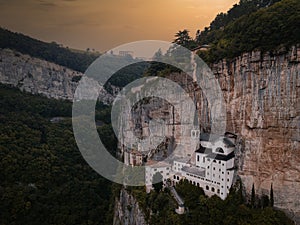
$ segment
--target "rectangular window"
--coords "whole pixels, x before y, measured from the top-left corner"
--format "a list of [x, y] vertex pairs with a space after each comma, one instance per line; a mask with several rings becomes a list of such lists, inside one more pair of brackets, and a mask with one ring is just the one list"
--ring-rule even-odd
[[199, 163], [200, 159], [199, 155], [197, 155], [197, 156], [197, 160]]

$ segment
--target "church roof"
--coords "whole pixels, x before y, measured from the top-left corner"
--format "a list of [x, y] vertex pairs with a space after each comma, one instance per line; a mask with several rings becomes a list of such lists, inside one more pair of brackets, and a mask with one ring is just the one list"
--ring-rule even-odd
[[219, 160], [223, 161], [227, 161], [235, 157], [235, 155], [234, 151], [232, 152], [231, 153], [227, 155], [212, 153], [206, 156], [208, 158]]
[[225, 137], [223, 140], [223, 141], [226, 145], [228, 147], [235, 147], [235, 144], [229, 139]]
[[193, 167], [184, 166], [186, 167], [182, 167], [182, 171], [195, 175], [203, 177], [205, 177], [205, 169], [202, 169], [197, 167], [191, 166]]
[[210, 148], [206, 148], [201, 145], [200, 144], [200, 148], [196, 150], [197, 153], [208, 154], [212, 153], [212, 149]]
[[200, 136], [200, 141], [214, 141], [220, 138], [221, 136], [219, 135], [207, 133], [201, 133]]

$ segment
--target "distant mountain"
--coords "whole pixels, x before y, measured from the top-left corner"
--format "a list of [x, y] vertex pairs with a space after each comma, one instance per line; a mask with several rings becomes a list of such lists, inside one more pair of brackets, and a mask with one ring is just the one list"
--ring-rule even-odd
[[101, 54], [97, 53], [92, 53], [77, 51], [62, 47], [58, 44], [54, 42], [48, 43], [38, 40], [32, 38], [28, 36], [24, 35], [20, 33], [15, 33], [10, 31], [6, 29], [0, 28], [0, 48], [4, 49], [5, 48], [12, 49], [24, 54], [27, 54], [33, 57], [43, 59], [47, 61], [55, 63], [59, 65], [67, 67], [76, 71], [83, 72], [87, 69], [90, 64]]
[[[0, 83], [9, 84], [31, 93], [41, 93], [48, 97], [62, 99], [73, 99], [73, 95], [78, 83], [86, 69], [101, 55], [98, 53], [92, 53], [68, 49], [60, 46], [56, 42], [49, 43], [43, 42], [24, 35], [20, 33], [15, 33], [5, 29], [0, 28]], [[140, 62], [140, 64], [137, 59], [135, 64], [126, 67], [116, 72], [108, 81], [105, 85], [105, 89], [111, 94], [115, 94], [115, 87], [123, 87], [136, 79], [141, 78], [145, 71], [149, 65], [147, 62]], [[120, 60], [131, 62], [130, 58], [118, 56], [111, 56], [116, 57]], [[108, 93], [108, 98], [111, 98]]]

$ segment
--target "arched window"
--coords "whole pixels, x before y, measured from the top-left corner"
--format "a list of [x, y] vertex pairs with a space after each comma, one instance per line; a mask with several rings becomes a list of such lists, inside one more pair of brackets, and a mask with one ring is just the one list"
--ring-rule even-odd
[[209, 190], [209, 186], [206, 186], [206, 190]]
[[213, 186], [211, 189], [212, 192], [215, 192], [215, 188]]
[[195, 139], [199, 137], [200, 131], [198, 130], [192, 130], [191, 133], [191, 137]]
[[220, 153], [224, 153], [224, 150], [222, 148], [218, 148], [217, 147], [216, 152]]

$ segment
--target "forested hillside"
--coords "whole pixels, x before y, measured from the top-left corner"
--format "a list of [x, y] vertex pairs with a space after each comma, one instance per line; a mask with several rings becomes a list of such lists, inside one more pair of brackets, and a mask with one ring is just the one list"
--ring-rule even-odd
[[248, 14], [247, 13], [235, 20], [235, 18], [228, 23], [226, 21], [226, 17], [224, 17], [224, 26], [219, 25], [214, 27], [221, 27], [217, 29], [213, 27], [216, 22], [211, 25], [212, 26], [211, 30], [199, 36], [200, 43], [205, 43], [210, 44], [211, 47], [207, 54], [201, 54], [207, 62], [213, 62], [225, 58], [234, 58], [242, 53], [251, 51], [256, 49], [264, 51], [272, 51], [279, 47], [289, 47], [299, 43], [300, 37], [300, 1], [296, 0], [283, 0], [269, 7], [263, 8], [255, 12]]
[[[1, 202], [0, 207], [0, 225], [19, 224], [25, 225], [56, 224], [111, 224], [112, 216], [111, 184], [91, 169], [83, 159], [76, 145], [72, 130], [71, 118], [71, 103], [23, 93], [18, 90], [1, 85], [0, 90], [1, 97], [0, 102], [0, 195]], [[109, 124], [109, 109], [100, 104], [97, 107], [97, 120], [101, 120], [102, 127], [99, 131], [100, 137], [112, 153], [115, 154], [116, 141]]]
[[219, 13], [216, 17], [210, 24], [211, 25], [207, 27], [202, 31], [198, 30], [200, 31], [197, 32], [196, 41], [198, 44], [205, 44], [213, 42], [215, 40], [215, 36], [218, 30], [220, 29], [224, 29], [224, 27], [243, 16], [246, 16], [259, 10], [259, 9], [266, 8], [271, 6], [275, 3], [280, 1], [282, 0], [239, 0], [241, 1], [237, 4], [233, 5], [233, 7], [225, 13]]
[[209, 63], [215, 62], [224, 58], [231, 59], [240, 55], [243, 53], [255, 50], [270, 51], [277, 50], [283, 47], [288, 48], [299, 43], [300, 37], [300, 1], [296, 0], [241, 0], [239, 4], [235, 4], [227, 13], [220, 13], [211, 23], [209, 27], [207, 27], [202, 31], [198, 30], [195, 38], [189, 37], [189, 31], [185, 30], [176, 32], [174, 42], [190, 49], [204, 45], [208, 46], [208, 51], [200, 51], [199, 54], [202, 59]]
[[62, 47], [55, 42], [49, 43], [37, 40], [27, 36], [20, 33], [15, 33], [0, 27], [0, 48], [7, 48], [15, 50], [21, 53], [30, 55], [30, 56], [46, 60], [69, 68], [80, 72], [84, 72], [88, 67], [99, 55], [99, 53], [76, 52], [71, 50], [67, 48]]
[[179, 207], [168, 189], [152, 191], [148, 195], [143, 188], [127, 188], [127, 191], [133, 195], [138, 201], [139, 205], [143, 210], [145, 214], [145, 218], [149, 221], [149, 224], [162, 225], [171, 225], [175, 224], [182, 225], [186, 224], [193, 225], [205, 224], [216, 225], [240, 225], [244, 224], [251, 225], [292, 225], [293, 223], [283, 212], [276, 210], [272, 207], [272, 200], [266, 195], [259, 198], [254, 193], [252, 197], [253, 201], [248, 203], [243, 196], [241, 185], [239, 182], [232, 188], [231, 188], [229, 196], [224, 201], [215, 195], [209, 198], [210, 197], [205, 196], [203, 189], [192, 184], [187, 181], [181, 181], [175, 186], [178, 193], [184, 200], [186, 209], [186, 213], [182, 215], [177, 214], [174, 209]]

